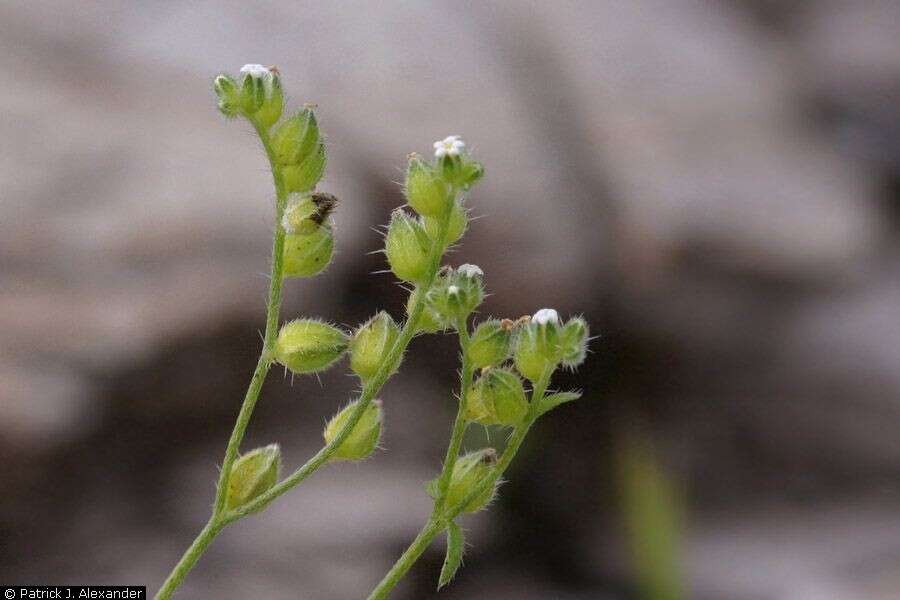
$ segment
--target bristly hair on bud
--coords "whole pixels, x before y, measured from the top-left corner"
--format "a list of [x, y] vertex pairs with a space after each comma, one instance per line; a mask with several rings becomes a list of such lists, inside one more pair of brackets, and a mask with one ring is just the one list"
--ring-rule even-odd
[[377, 373], [384, 359], [393, 347], [400, 334], [400, 329], [388, 313], [381, 311], [359, 327], [350, 341], [350, 359], [351, 369], [363, 380], [371, 379]]
[[469, 345], [467, 350], [467, 354], [474, 368], [480, 369], [501, 364], [509, 358], [511, 337], [512, 336], [513, 322], [508, 320], [501, 321], [496, 319], [490, 319], [479, 324], [472, 333]]
[[[382, 433], [383, 412], [381, 400], [374, 399], [365, 409], [360, 419], [332, 456], [331, 461], [349, 460], [353, 461], [365, 459], [372, 454], [377, 447]], [[344, 427], [360, 401], [355, 401], [344, 408], [329, 421], [323, 434], [326, 444], [330, 444]]]
[[282, 326], [278, 336], [275, 348], [275, 359], [296, 374], [306, 374], [324, 371], [340, 359], [348, 347], [348, 335], [336, 327], [317, 320], [307, 318], [294, 320]]
[[400, 280], [416, 283], [420, 282], [426, 275], [429, 267], [429, 259], [428, 255], [431, 244], [428, 236], [419, 222], [409, 216], [401, 209], [397, 209], [391, 214], [391, 219], [385, 239], [385, 252], [390, 268]]
[[265, 447], [256, 449], [239, 457], [232, 465], [226, 501], [227, 509], [235, 509], [248, 503], [267, 491], [276, 484], [279, 478], [281, 459], [280, 449], [277, 443]]
[[[490, 473], [497, 462], [497, 453], [492, 447], [468, 453], [458, 458], [454, 466], [446, 495], [445, 503], [446, 507], [454, 507], [461, 503]], [[496, 483], [493, 487], [489, 487], [481, 494], [473, 499], [462, 508], [462, 512], [471, 513], [476, 512], [488, 505], [496, 494]], [[439, 479], [435, 479], [427, 484], [426, 489], [433, 498], [437, 498], [438, 492]]]
[[449, 187], [432, 166], [424, 161], [417, 154], [410, 154], [404, 187], [404, 192], [410, 206], [420, 215], [434, 217], [439, 217], [444, 214], [452, 200]]

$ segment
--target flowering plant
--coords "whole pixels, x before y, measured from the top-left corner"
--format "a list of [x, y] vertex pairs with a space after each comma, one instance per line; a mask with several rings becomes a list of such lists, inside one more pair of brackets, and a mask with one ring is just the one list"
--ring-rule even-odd
[[[308, 106], [283, 119], [284, 99], [279, 71], [259, 65], [245, 65], [238, 80], [222, 74], [213, 81], [220, 111], [228, 118], [244, 117], [254, 128], [269, 159], [276, 193], [272, 267], [263, 348], [225, 451], [211, 517], [156, 594], [156, 600], [169, 599], [217, 535], [229, 524], [263, 509], [328, 463], [366, 459], [378, 447], [385, 411], [376, 397], [389, 377], [397, 371], [409, 342], [418, 334], [456, 331], [462, 356], [458, 409], [442, 470], [425, 488], [434, 500], [432, 514], [414, 541], [371, 593], [369, 600], [384, 599], [437, 536], [447, 532], [447, 552], [438, 587], [448, 584], [461, 564], [465, 542], [459, 520], [466, 514], [484, 509], [496, 495], [499, 482], [535, 421], [554, 407], [579, 398], [579, 392], [549, 392], [551, 377], [559, 367], [573, 368], [583, 362], [589, 337], [586, 322], [578, 316], [563, 323], [555, 309], [542, 309], [522, 319], [485, 319], [470, 329], [470, 319], [484, 299], [484, 273], [477, 265], [441, 266], [448, 248], [460, 240], [469, 224], [465, 196], [484, 174], [482, 165], [470, 157], [460, 136], [451, 136], [434, 143], [434, 161], [411, 154], [403, 189], [412, 215], [401, 207], [392, 213], [385, 237], [385, 256], [395, 277], [412, 286], [402, 326], [383, 310], [350, 333], [319, 319], [299, 318], [279, 326], [283, 283], [287, 278], [310, 278], [322, 272], [331, 261], [334, 245], [331, 218], [337, 202], [333, 195], [316, 191], [326, 165], [326, 151], [313, 108]], [[360, 394], [329, 421], [324, 432], [324, 446], [302, 466], [283, 477], [279, 445], [274, 444], [242, 454], [238, 452], [268, 371], [276, 362], [297, 375], [318, 373], [335, 365], [346, 354], [361, 386]], [[473, 422], [512, 431], [503, 452], [487, 448], [460, 454], [464, 432]]]

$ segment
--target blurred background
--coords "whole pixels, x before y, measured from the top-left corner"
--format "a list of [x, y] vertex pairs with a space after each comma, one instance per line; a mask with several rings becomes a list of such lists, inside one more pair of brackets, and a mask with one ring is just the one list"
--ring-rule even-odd
[[[577, 2], [81, 2], [0, 3], [0, 562], [0, 583], [146, 584], [154, 592], [208, 516], [219, 460], [260, 347], [273, 216], [271, 177], [249, 126], [225, 121], [215, 109], [211, 78], [251, 61], [279, 66], [293, 107], [315, 101], [331, 155], [322, 189], [342, 198], [335, 217], [339, 254], [326, 275], [287, 284], [284, 318], [314, 314], [352, 327], [383, 307], [400, 318], [405, 294], [383, 270], [379, 226], [403, 200], [398, 185], [408, 152], [430, 153], [432, 140], [461, 134], [488, 172], [468, 201], [478, 218], [450, 263], [477, 262], [487, 274], [486, 315], [517, 317], [545, 306], [586, 317], [599, 338], [581, 372], [556, 379], [558, 388], [584, 387], [585, 399], [552, 412], [535, 427], [491, 512], [465, 519], [471, 547], [457, 579], [440, 599], [850, 600], [900, 598], [900, 3], [893, 0], [636, 0]], [[179, 598], [348, 600], [365, 596], [423, 524], [432, 504], [422, 487], [439, 469], [452, 419], [457, 351], [452, 335], [416, 339], [401, 370], [383, 391], [386, 413], [385, 451], [363, 464], [327, 467], [264, 513], [226, 530], [188, 579]], [[244, 447], [280, 442], [291, 467], [320, 448], [323, 422], [350, 398], [355, 385], [344, 364], [318, 380], [270, 374]], [[397, 600], [433, 598], [444, 545], [435, 544], [395, 594]]]

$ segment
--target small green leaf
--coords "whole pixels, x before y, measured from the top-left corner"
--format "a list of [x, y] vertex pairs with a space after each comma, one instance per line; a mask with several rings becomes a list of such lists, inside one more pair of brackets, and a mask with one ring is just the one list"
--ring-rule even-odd
[[448, 584], [454, 577], [462, 562], [465, 544], [463, 531], [456, 523], [451, 521], [447, 530], [447, 550], [445, 560], [439, 577], [438, 590]]
[[580, 398], [582, 394], [581, 392], [573, 392], [560, 392], [544, 397], [538, 410], [538, 417], [562, 404], [576, 400]]

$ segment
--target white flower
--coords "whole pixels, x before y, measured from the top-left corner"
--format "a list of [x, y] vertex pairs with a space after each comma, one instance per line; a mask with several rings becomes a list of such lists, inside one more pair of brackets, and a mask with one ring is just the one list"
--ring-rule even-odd
[[465, 147], [465, 142], [458, 136], [454, 135], [446, 137], [444, 140], [434, 142], [433, 146], [435, 151], [435, 156], [438, 158], [442, 158], [445, 156], [449, 156], [453, 157], [458, 156]]
[[465, 264], [461, 265], [457, 268], [457, 272], [467, 278], [480, 277], [484, 275], [482, 269], [476, 265], [470, 264]]
[[447, 289], [448, 294], [451, 295], [455, 296], [459, 294], [459, 287], [455, 285], [450, 285]]
[[257, 64], [246, 64], [240, 69], [240, 73], [247, 75], [255, 79], [265, 78], [271, 75], [271, 70], [263, 65]]
[[532, 323], [536, 323], [539, 325], [546, 325], [551, 323], [557, 325], [560, 323], [559, 316], [556, 310], [548, 308], [543, 308], [535, 313], [532, 318]]
[[255, 80], [261, 80], [263, 84], [265, 96], [267, 99], [271, 98], [276, 71], [271, 68], [258, 64], [246, 64], [240, 69], [240, 73]]

